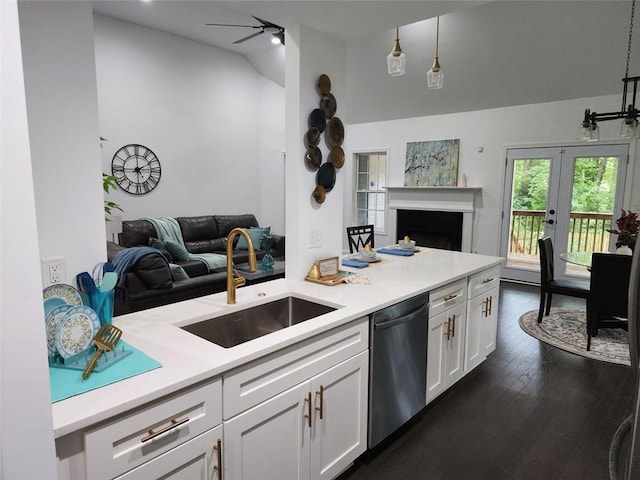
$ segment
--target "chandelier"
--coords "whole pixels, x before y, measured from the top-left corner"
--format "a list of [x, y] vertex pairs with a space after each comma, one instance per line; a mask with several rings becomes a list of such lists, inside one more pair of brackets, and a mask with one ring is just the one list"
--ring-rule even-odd
[[[636, 98], [638, 83], [640, 80], [640, 76], [630, 77], [628, 76], [629, 69], [635, 6], [635, 0], [632, 1], [625, 74], [625, 76], [622, 80], [623, 86], [622, 105], [620, 111], [614, 112], [601, 113], [591, 112], [590, 109], [585, 109], [584, 118], [580, 125], [580, 132], [579, 136], [580, 140], [595, 141], [599, 140], [599, 131], [598, 122], [618, 119], [622, 119], [620, 134], [621, 138], [637, 138], [640, 131], [638, 127], [638, 119], [639, 113], [636, 107]], [[632, 96], [631, 103], [627, 104], [627, 94], [632, 91]]]

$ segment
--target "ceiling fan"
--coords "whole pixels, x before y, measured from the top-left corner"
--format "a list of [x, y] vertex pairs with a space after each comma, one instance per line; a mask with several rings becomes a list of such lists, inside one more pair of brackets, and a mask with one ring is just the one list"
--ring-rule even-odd
[[213, 26], [220, 26], [243, 27], [255, 29], [259, 29], [260, 30], [232, 43], [235, 44], [239, 44], [258, 36], [266, 32], [271, 33], [273, 37], [283, 45], [284, 45], [284, 28], [280, 26], [259, 18], [252, 15], [252, 17], [262, 24], [258, 26], [252, 25], [222, 24], [214, 23], [206, 23], [206, 25]]

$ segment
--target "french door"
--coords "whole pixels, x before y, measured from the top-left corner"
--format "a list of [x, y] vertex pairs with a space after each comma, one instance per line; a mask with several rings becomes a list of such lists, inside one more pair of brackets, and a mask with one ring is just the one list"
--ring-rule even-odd
[[616, 239], [607, 230], [620, 212], [623, 197], [628, 157], [628, 144], [613, 144], [609, 145], [587, 145], [563, 147], [520, 148], [508, 149], [505, 181], [503, 215], [501, 235], [501, 255], [507, 259], [502, 278], [538, 284], [540, 279], [539, 260], [537, 240], [545, 236], [551, 237], [554, 247], [555, 278], [586, 277], [590, 274], [586, 267], [566, 263], [560, 259], [560, 253], [579, 251], [611, 251]]

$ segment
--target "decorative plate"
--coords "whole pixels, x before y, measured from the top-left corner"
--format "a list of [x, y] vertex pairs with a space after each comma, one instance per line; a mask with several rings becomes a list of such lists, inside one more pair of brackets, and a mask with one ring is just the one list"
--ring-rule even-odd
[[310, 147], [306, 152], [305, 157], [305, 161], [306, 165], [310, 170], [315, 171], [319, 169], [322, 162], [322, 154], [321, 150], [317, 147]]
[[329, 77], [325, 74], [321, 74], [318, 79], [318, 88], [322, 95], [323, 94], [329, 94], [331, 89], [331, 81]]
[[320, 185], [324, 188], [327, 193], [331, 191], [335, 185], [336, 179], [336, 170], [334, 166], [330, 162], [326, 162], [321, 165], [316, 175], [316, 184]]
[[310, 113], [308, 120], [308, 124], [309, 128], [317, 128], [321, 133], [325, 131], [326, 125], [326, 114], [322, 109], [316, 108]]
[[72, 305], [83, 305], [81, 294], [73, 286], [66, 284], [55, 284], [47, 287], [43, 290], [43, 299], [46, 301], [50, 299], [62, 299], [66, 303]]
[[319, 106], [325, 113], [326, 119], [331, 119], [335, 115], [337, 108], [337, 102], [333, 94], [329, 93], [325, 95], [322, 95]]
[[345, 154], [343, 149], [339, 146], [334, 146], [330, 152], [330, 160], [335, 168], [340, 168], [344, 165], [345, 159]]
[[46, 316], [45, 322], [46, 328], [47, 345], [50, 355], [55, 355], [57, 352], [55, 342], [57, 330], [57, 326], [60, 320], [66, 313], [70, 309], [74, 306], [65, 303], [52, 309]]
[[309, 148], [318, 146], [320, 139], [321, 134], [319, 129], [315, 127], [311, 127], [306, 133], [305, 135], [305, 139]]
[[373, 263], [378, 262], [382, 259], [376, 255], [375, 257], [369, 257], [361, 255], [361, 253], [357, 253], [352, 255], [349, 259], [355, 261], [369, 263]]
[[344, 140], [344, 125], [338, 117], [334, 117], [330, 119], [327, 126], [326, 135], [327, 141], [331, 147], [341, 146]]
[[70, 308], [59, 321], [56, 332], [55, 344], [57, 352], [65, 359], [77, 354], [83, 351], [91, 346], [93, 338], [101, 325], [100, 319], [94, 310], [87, 306], [82, 305]]

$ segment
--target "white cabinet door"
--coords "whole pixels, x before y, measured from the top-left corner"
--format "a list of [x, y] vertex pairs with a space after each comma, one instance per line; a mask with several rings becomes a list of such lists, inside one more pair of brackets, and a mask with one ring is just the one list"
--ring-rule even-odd
[[116, 478], [116, 480], [147, 480], [151, 479], [176, 480], [218, 480], [219, 457], [218, 453], [219, 443], [222, 437], [222, 426], [218, 426], [179, 446]]
[[463, 303], [444, 313], [449, 320], [450, 332], [446, 346], [445, 379], [445, 388], [450, 386], [461, 378], [465, 374], [464, 367], [464, 351], [466, 327], [466, 304]]
[[368, 350], [313, 378], [311, 382], [311, 390], [314, 401], [314, 414], [312, 434], [311, 479], [333, 479], [344, 470], [361, 454], [367, 449], [367, 408]]
[[428, 323], [429, 327], [428, 332], [427, 363], [427, 386], [426, 399], [428, 403], [439, 395], [445, 389], [444, 364], [446, 360], [446, 348], [448, 342], [446, 334], [447, 322], [447, 311], [433, 317], [429, 318]]
[[499, 292], [499, 288], [494, 288], [486, 294], [487, 302], [488, 303], [486, 311], [483, 315], [482, 331], [481, 338], [481, 348], [484, 356], [486, 357], [496, 349], [497, 326], [498, 314]]
[[499, 293], [499, 288], [496, 287], [484, 293], [469, 300], [467, 324], [467, 330], [465, 350], [465, 371], [468, 372], [484, 361], [488, 355], [495, 350], [496, 346], [497, 320]]
[[304, 382], [224, 422], [223, 468], [225, 480], [259, 480], [308, 479], [310, 474], [310, 437], [309, 414], [313, 415], [310, 382]]
[[464, 343], [466, 324], [466, 305], [463, 303], [429, 319], [429, 324], [427, 358], [427, 404], [447, 388], [464, 376]]

